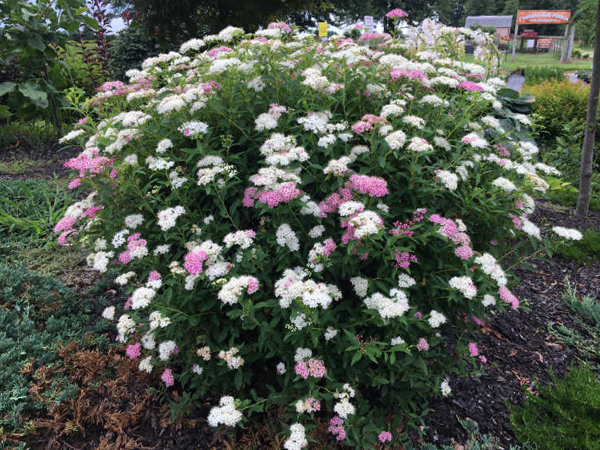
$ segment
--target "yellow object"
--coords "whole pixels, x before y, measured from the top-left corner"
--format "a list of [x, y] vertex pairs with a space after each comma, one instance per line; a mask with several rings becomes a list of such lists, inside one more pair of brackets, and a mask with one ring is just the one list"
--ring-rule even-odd
[[328, 24], [325, 22], [319, 22], [319, 37], [327, 37], [328, 35]]

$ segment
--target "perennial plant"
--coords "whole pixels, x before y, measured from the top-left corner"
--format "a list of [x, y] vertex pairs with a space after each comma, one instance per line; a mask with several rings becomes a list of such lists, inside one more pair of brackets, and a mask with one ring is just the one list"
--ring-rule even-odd
[[[398, 441], [400, 424], [421, 424], [422, 401], [433, 394], [450, 395], [456, 357], [485, 363], [485, 355], [460, 332], [482, 320], [488, 308], [518, 308], [519, 300], [510, 292], [495, 244], [525, 233], [539, 237], [539, 229], [527, 219], [535, 204], [526, 191], [544, 190], [544, 168], [535, 163], [536, 145], [518, 139], [528, 123], [526, 116], [505, 113], [495, 94], [505, 83], [497, 78], [485, 78], [486, 68], [449, 58], [473, 31], [451, 29], [457, 35], [449, 41], [449, 30], [429, 20], [426, 27], [412, 32], [406, 44], [388, 36], [375, 46], [340, 38], [317, 43], [312, 35], [295, 35], [279, 22], [250, 36], [235, 27], [182, 45], [180, 50], [145, 60], [141, 70], [129, 70], [130, 83], [107, 84], [86, 106], [89, 115], [63, 140], [78, 139], [86, 149], [65, 164], [78, 172], [70, 187], [87, 192], [87, 197], [71, 206], [56, 227], [62, 244], [78, 241], [89, 251], [88, 263], [101, 273], [114, 266], [121, 272], [115, 281], [130, 293], [129, 301], [104, 316], [116, 323], [119, 340], [128, 346], [127, 355], [139, 361], [140, 370], [157, 373], [167, 387], [175, 385], [195, 398], [207, 393], [220, 398], [208, 416], [210, 426], [236, 426], [270, 405], [286, 405], [290, 424], [285, 449], [305, 448], [316, 416], [324, 417], [335, 440], [365, 447]], [[483, 46], [477, 56], [493, 59], [494, 52]], [[490, 39], [478, 34], [476, 41], [489, 45]]]

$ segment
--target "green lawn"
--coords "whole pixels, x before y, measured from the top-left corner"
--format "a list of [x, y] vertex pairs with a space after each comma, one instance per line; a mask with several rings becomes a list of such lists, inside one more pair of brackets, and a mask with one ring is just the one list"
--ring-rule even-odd
[[[545, 53], [539, 54], [523, 54], [517, 53], [515, 56], [515, 62], [511, 61], [511, 53], [506, 54], [506, 59], [502, 61], [500, 69], [512, 72], [521, 68], [528, 67], [540, 67], [557, 68], [565, 70], [572, 70], [591, 69], [592, 60], [577, 61], [573, 61], [569, 63], [560, 63], [558, 57], [552, 54]], [[473, 62], [474, 58], [472, 54], [467, 54], [465, 60], [468, 62]]]

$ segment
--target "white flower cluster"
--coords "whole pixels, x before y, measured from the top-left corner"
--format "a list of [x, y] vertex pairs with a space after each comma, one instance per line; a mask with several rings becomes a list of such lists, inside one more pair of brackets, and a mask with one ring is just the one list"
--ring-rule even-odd
[[409, 150], [417, 152], [424, 152], [433, 150], [433, 147], [426, 139], [418, 137], [413, 137], [410, 141], [408, 148]]
[[166, 231], [172, 228], [176, 225], [176, 219], [185, 213], [185, 208], [182, 206], [177, 206], [173, 208], [168, 208], [157, 213], [158, 220], [157, 223], [162, 230]]
[[240, 246], [240, 248], [245, 249], [249, 248], [252, 244], [254, 239], [255, 233], [251, 230], [239, 230], [233, 233], [229, 233], [224, 237], [223, 241], [228, 249], [235, 245]]
[[368, 290], [368, 280], [364, 278], [358, 277], [354, 277], [350, 279], [350, 280], [355, 292], [358, 297], [363, 298], [367, 296]]
[[348, 384], [344, 384], [342, 392], [338, 392], [334, 393], [334, 398], [339, 400], [334, 406], [334, 410], [340, 418], [345, 419], [350, 415], [355, 414], [355, 407], [351, 404], [349, 399], [354, 397], [355, 393], [354, 389]]
[[209, 155], [201, 159], [196, 165], [200, 168], [197, 172], [198, 181], [198, 185], [203, 186], [207, 185], [215, 181], [217, 185], [220, 189], [225, 186], [226, 180], [233, 178], [238, 173], [234, 166], [227, 164], [226, 165], [220, 156]]
[[222, 424], [229, 426], [235, 426], [242, 418], [242, 413], [236, 409], [234, 397], [229, 396], [225, 396], [220, 399], [219, 406], [211, 409], [208, 416], [208, 422], [211, 427], [216, 427]]
[[387, 297], [380, 293], [376, 293], [364, 300], [366, 307], [370, 309], [376, 309], [381, 317], [384, 319], [400, 317], [409, 310], [408, 298], [405, 292], [395, 288], [390, 291], [390, 297]]
[[494, 257], [488, 253], [484, 253], [483, 255], [476, 257], [474, 263], [480, 265], [480, 270], [481, 270], [496, 282], [499, 287], [506, 286], [507, 282], [506, 276], [503, 270]]
[[437, 311], [433, 310], [430, 312], [430, 316], [428, 320], [429, 325], [433, 328], [437, 328], [439, 327], [447, 321], [446, 317], [441, 313]]
[[451, 172], [444, 170], [437, 170], [436, 175], [437, 179], [441, 181], [448, 190], [453, 191], [457, 189], [458, 185], [458, 176]]
[[341, 292], [335, 285], [322, 283], [318, 283], [311, 279], [304, 280], [307, 276], [306, 272], [300, 268], [285, 270], [281, 278], [275, 284], [275, 295], [279, 300], [281, 308], [289, 308], [293, 301], [297, 299], [301, 300], [303, 304], [311, 308], [321, 307], [327, 309], [333, 300], [339, 300], [342, 296]]
[[286, 450], [300, 450], [308, 445], [308, 442], [305, 435], [305, 430], [304, 426], [298, 423], [294, 423], [296, 424], [291, 425], [290, 430], [291, 433], [289, 438], [285, 442], [283, 446]]
[[398, 286], [401, 288], [408, 288], [413, 286], [417, 283], [416, 282], [413, 278], [406, 274], [400, 274], [398, 277]]
[[109, 264], [114, 256], [114, 252], [107, 252], [99, 251], [101, 252], [93, 253], [89, 254], [86, 259], [88, 266], [91, 266], [95, 270], [101, 273], [106, 273]]
[[219, 300], [225, 304], [232, 305], [238, 303], [243, 294], [244, 290], [249, 293], [254, 292], [258, 289], [259, 282], [255, 277], [247, 276], [240, 276], [236, 277], [233, 277], [222, 286], [218, 294]]
[[564, 227], [556, 226], [552, 228], [552, 231], [557, 234], [557, 235], [566, 239], [573, 240], [580, 240], [584, 237], [583, 236], [581, 232], [575, 229], [569, 229]]
[[468, 299], [474, 298], [477, 293], [477, 289], [473, 282], [471, 278], [467, 276], [462, 276], [460, 277], [454, 277], [449, 280], [449, 284], [451, 288], [458, 290]]
[[278, 227], [276, 234], [277, 244], [283, 247], [287, 247], [292, 251], [299, 251], [299, 241], [296, 235], [289, 225], [285, 223]]
[[516, 185], [509, 180], [503, 177], [499, 177], [493, 181], [492, 185], [500, 188], [506, 192], [510, 193], [511, 192], [517, 189]]
[[372, 211], [365, 211], [356, 215], [356, 216], [349, 220], [349, 224], [354, 228], [354, 235], [359, 239], [366, 236], [376, 234], [383, 228], [383, 221], [379, 214]]
[[398, 130], [388, 134], [385, 139], [387, 143], [392, 150], [397, 150], [403, 147], [406, 141], [406, 135], [402, 130]]
[[131, 300], [131, 309], [139, 309], [147, 307], [155, 296], [156, 292], [154, 289], [146, 287], [139, 287], [132, 293]]
[[243, 358], [236, 355], [239, 353], [239, 349], [237, 347], [233, 347], [226, 351], [219, 351], [218, 357], [226, 362], [229, 369], [233, 369], [232, 370], [240, 368], [245, 362]]

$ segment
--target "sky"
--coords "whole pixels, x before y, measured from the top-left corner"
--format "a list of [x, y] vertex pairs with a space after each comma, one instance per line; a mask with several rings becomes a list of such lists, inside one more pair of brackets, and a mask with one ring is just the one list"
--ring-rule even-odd
[[120, 31], [126, 27], [125, 23], [122, 17], [117, 17], [112, 20], [110, 24], [110, 33], [116, 34]]

